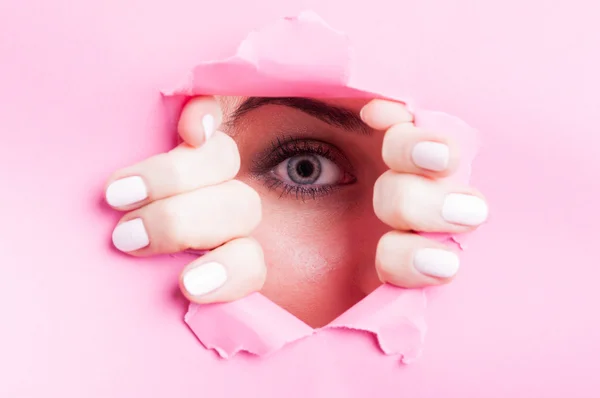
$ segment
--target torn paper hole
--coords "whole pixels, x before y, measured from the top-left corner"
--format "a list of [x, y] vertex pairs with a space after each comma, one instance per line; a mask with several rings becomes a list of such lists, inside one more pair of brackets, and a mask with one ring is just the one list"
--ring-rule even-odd
[[[240, 45], [236, 54], [230, 58], [198, 64], [178, 88], [164, 93], [168, 98], [184, 100], [194, 95], [232, 95], [269, 97], [386, 98], [404, 102], [413, 112], [417, 126], [451, 135], [460, 144], [463, 163], [453, 178], [465, 183], [469, 181], [471, 164], [479, 147], [477, 132], [458, 118], [444, 113], [420, 109], [408, 98], [379, 91], [370, 87], [360, 87], [354, 83], [352, 73], [352, 50], [347, 36], [331, 28], [313, 12], [305, 12], [296, 17], [283, 19], [259, 31], [251, 33]], [[383, 285], [325, 327], [317, 330], [312, 328], [259, 293], [231, 303], [203, 305], [191, 304], [184, 320], [205, 347], [217, 351], [222, 358], [230, 358], [241, 351], [261, 356], [270, 354], [289, 343], [330, 328], [366, 331], [375, 335], [382, 352], [388, 355], [398, 355], [405, 364], [417, 359], [422, 349], [426, 330], [424, 315], [427, 305], [427, 295], [424, 289], [407, 290], [387, 285]], [[427, 236], [445, 242], [453, 242], [463, 247], [466, 235], [427, 234]]]

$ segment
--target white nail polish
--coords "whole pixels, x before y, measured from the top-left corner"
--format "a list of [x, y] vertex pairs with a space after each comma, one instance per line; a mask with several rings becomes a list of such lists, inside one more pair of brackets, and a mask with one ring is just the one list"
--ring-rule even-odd
[[124, 252], [129, 252], [141, 249], [149, 245], [149, 238], [144, 226], [142, 219], [138, 218], [119, 224], [113, 232], [112, 239], [114, 246], [118, 249]]
[[133, 176], [117, 180], [110, 184], [107, 189], [105, 195], [107, 203], [114, 207], [120, 207], [130, 205], [141, 201], [147, 198], [148, 194], [146, 186], [142, 178], [138, 176]]
[[215, 128], [215, 122], [214, 118], [211, 114], [207, 114], [203, 116], [202, 120], [202, 124], [204, 131], [206, 140], [211, 139], [209, 138], [213, 135]]
[[449, 223], [471, 226], [476, 226], [485, 222], [488, 216], [488, 207], [485, 201], [478, 197], [472, 195], [452, 193], [446, 196], [442, 210], [442, 217]]
[[453, 252], [441, 249], [425, 248], [417, 251], [414, 257], [413, 262], [414, 267], [421, 273], [436, 277], [446, 278], [454, 276], [457, 272], [459, 268], [459, 257]]
[[436, 142], [425, 142], [418, 142], [413, 148], [412, 153], [412, 159], [415, 164], [421, 168], [433, 171], [442, 171], [448, 169], [449, 157], [449, 149], [447, 145]]
[[215, 262], [209, 262], [186, 271], [183, 277], [183, 283], [184, 287], [189, 294], [195, 296], [200, 296], [211, 292], [224, 285], [227, 279], [227, 273], [224, 266]]

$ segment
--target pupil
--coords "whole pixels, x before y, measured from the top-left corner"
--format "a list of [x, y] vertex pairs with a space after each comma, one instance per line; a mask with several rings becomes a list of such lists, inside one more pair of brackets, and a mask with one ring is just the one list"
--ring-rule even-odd
[[302, 160], [297, 164], [296, 169], [297, 172], [300, 177], [305, 178], [310, 177], [314, 172], [314, 166], [310, 161], [306, 160]]
[[304, 185], [312, 184], [319, 180], [321, 173], [321, 163], [318, 157], [311, 154], [307, 155], [296, 156], [290, 159], [287, 165], [287, 173], [289, 177], [294, 183]]

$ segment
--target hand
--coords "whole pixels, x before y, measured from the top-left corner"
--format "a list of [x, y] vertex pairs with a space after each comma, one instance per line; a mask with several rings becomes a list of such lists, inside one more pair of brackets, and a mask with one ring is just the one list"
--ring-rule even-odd
[[487, 204], [480, 193], [475, 189], [442, 179], [452, 174], [458, 166], [459, 158], [457, 145], [449, 138], [434, 132], [424, 131], [413, 124], [413, 117], [402, 104], [381, 100], [373, 100], [362, 109], [361, 116], [364, 122], [374, 129], [385, 131], [382, 152], [384, 162], [390, 168], [376, 181], [373, 201], [375, 213], [380, 220], [394, 229], [379, 240], [376, 256], [376, 269], [381, 281], [408, 288], [447, 283], [459, 269], [459, 257], [442, 244], [419, 235], [415, 231], [426, 232], [463, 233], [474, 229], [486, 221], [488, 214]]
[[178, 126], [178, 133], [184, 142], [169, 152], [155, 156], [117, 172], [109, 179], [106, 191], [106, 200], [113, 209], [127, 212], [113, 231], [113, 243], [119, 250], [135, 256], [145, 256], [193, 250], [211, 250], [186, 266], [181, 275], [180, 282], [181, 290], [189, 300], [200, 303], [231, 301], [261, 289], [265, 279], [266, 271], [262, 250], [259, 244], [249, 236], [261, 220], [261, 203], [259, 195], [247, 185], [234, 179], [241, 165], [237, 145], [230, 136], [216, 130], [222, 119], [221, 111], [214, 97], [193, 98], [184, 108]]
[[[131, 167], [119, 171], [110, 178], [106, 194], [107, 201], [115, 209], [127, 212], [113, 232], [113, 242], [117, 248], [132, 255], [143, 256], [192, 250], [211, 250], [190, 264], [181, 273], [180, 284], [183, 293], [189, 300], [200, 303], [218, 302], [234, 300], [261, 289], [266, 277], [265, 261], [259, 243], [249, 237], [260, 221], [261, 215], [260, 197], [252, 188], [234, 179], [241, 165], [237, 145], [229, 136], [216, 130], [222, 119], [221, 111], [215, 99], [203, 97], [191, 100], [183, 110], [178, 127], [179, 134], [184, 142], [172, 151], [151, 158]], [[472, 188], [462, 187], [441, 178], [448, 176], [456, 169], [459, 161], [456, 145], [443, 135], [422, 131], [414, 126], [412, 116], [402, 104], [374, 99], [363, 108], [360, 116], [372, 129], [385, 131], [382, 153], [385, 164], [390, 168], [376, 181], [373, 202], [376, 216], [394, 230], [383, 236], [378, 245], [375, 265], [381, 281], [408, 288], [447, 283], [458, 270], [458, 257], [441, 244], [413, 232], [465, 232], [475, 228], [487, 218], [487, 207], [480, 194]]]

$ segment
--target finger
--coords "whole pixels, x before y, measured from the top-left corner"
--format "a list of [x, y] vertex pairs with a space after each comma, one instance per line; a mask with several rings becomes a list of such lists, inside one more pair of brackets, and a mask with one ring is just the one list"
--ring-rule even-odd
[[207, 303], [232, 301], [243, 297], [262, 288], [266, 277], [266, 268], [262, 249], [256, 241], [250, 238], [242, 238], [231, 241], [199, 258], [187, 266], [183, 271], [180, 278], [180, 287], [182, 292], [190, 301], [203, 304]]
[[112, 238], [114, 246], [119, 250], [138, 256], [180, 252], [189, 249], [212, 249], [230, 240], [249, 235], [261, 220], [261, 204], [259, 195], [252, 188], [234, 179], [227, 182], [151, 203], [124, 216], [113, 232]]
[[458, 147], [453, 140], [436, 134], [423, 131], [410, 124], [406, 123], [392, 126], [385, 134], [382, 149], [383, 160], [389, 168], [397, 172], [418, 174], [434, 178], [446, 177], [457, 169], [459, 162], [459, 154]]
[[440, 232], [457, 233], [466, 232], [475, 228], [487, 220], [488, 214], [488, 206], [482, 195], [474, 189], [460, 186], [453, 182], [442, 180], [433, 180], [410, 174], [400, 174], [393, 171], [388, 171], [379, 178], [375, 184], [373, 204], [375, 212], [378, 218], [396, 230], [428, 232]]
[[361, 110], [360, 114], [363, 121], [372, 128], [376, 130], [386, 130], [395, 124], [412, 123], [413, 121], [413, 116], [403, 103], [380, 99], [374, 99], [365, 105]]
[[459, 256], [441, 244], [413, 233], [393, 231], [386, 234], [379, 241], [376, 254], [376, 269], [381, 281], [405, 288], [414, 288], [441, 284], [449, 282], [459, 270]]
[[195, 148], [183, 143], [169, 152], [154, 156], [135, 165], [116, 172], [109, 180], [105, 193], [107, 203], [114, 208], [121, 210], [132, 210], [150, 202], [187, 192], [203, 187], [220, 183], [234, 178], [240, 168], [240, 158], [237, 146], [232, 138], [221, 132], [217, 132], [212, 139], [200, 148]]
[[218, 103], [214, 97], [210, 96], [204, 97], [196, 97], [191, 99], [184, 107], [179, 118], [178, 129], [178, 133], [185, 143], [193, 147], [198, 147], [208, 141], [213, 134], [222, 123], [222, 112]]

